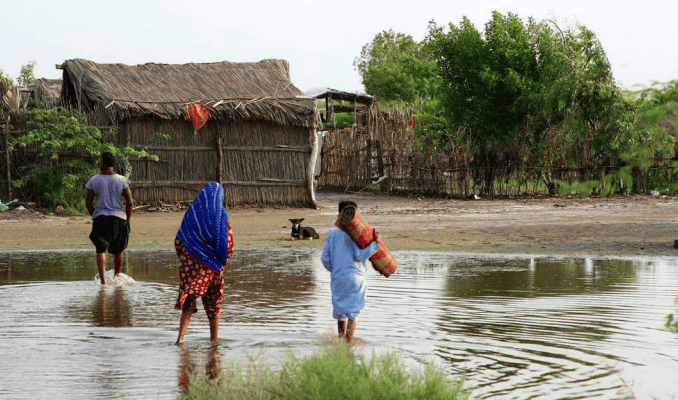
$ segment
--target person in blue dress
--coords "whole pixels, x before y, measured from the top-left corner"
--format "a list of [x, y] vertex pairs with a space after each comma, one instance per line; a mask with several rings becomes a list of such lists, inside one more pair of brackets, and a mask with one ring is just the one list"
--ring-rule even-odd
[[[331, 287], [333, 311], [333, 316], [338, 322], [338, 332], [340, 337], [344, 337], [347, 343], [351, 342], [355, 331], [356, 320], [364, 306], [367, 288], [365, 280], [366, 267], [365, 262], [380, 249], [375, 240], [367, 247], [361, 250], [346, 232], [337, 227], [330, 231], [324, 244], [321, 257], [322, 264], [331, 274]], [[341, 201], [338, 206], [339, 212], [339, 218], [345, 224], [352, 220], [357, 210], [357, 204], [352, 201]]]
[[225, 287], [222, 276], [234, 247], [233, 235], [228, 213], [224, 205], [224, 187], [216, 182], [209, 182], [194, 200], [184, 215], [180, 228], [175, 239], [175, 249], [181, 263], [180, 274], [180, 290], [174, 309], [182, 310], [178, 338], [175, 345], [182, 345], [191, 317], [197, 310], [196, 300], [200, 297], [209, 321], [211, 342], [217, 344], [218, 338], [219, 316], [222, 304]]

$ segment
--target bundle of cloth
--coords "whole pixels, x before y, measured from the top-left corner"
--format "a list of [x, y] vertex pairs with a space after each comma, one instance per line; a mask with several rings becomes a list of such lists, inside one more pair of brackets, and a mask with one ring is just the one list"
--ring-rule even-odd
[[389, 254], [389, 250], [382, 240], [380, 235], [376, 233], [369, 223], [362, 221], [361, 215], [356, 212], [351, 220], [347, 222], [343, 221], [341, 217], [335, 222], [336, 226], [348, 234], [360, 249], [364, 249], [376, 240], [379, 250], [373, 255], [369, 259], [374, 269], [379, 273], [387, 278], [394, 273], [397, 267], [397, 261], [393, 255]]

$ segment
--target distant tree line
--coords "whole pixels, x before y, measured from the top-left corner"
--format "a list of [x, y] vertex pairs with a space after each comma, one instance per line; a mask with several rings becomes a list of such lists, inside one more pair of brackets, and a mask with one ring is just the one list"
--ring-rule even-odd
[[[411, 36], [389, 30], [380, 33], [362, 49], [354, 64], [361, 76], [366, 92], [391, 105], [414, 106], [418, 141], [433, 143], [436, 151], [443, 152], [465, 145], [470, 153], [470, 158], [485, 166], [484, 187], [492, 188], [493, 167], [537, 168], [550, 193], [588, 195], [592, 193], [604, 195], [634, 191], [639, 177], [647, 178], [649, 169], [659, 169], [674, 176], [678, 170], [675, 148], [676, 124], [678, 117], [678, 80], [635, 92], [623, 91], [616, 83], [602, 45], [593, 32], [582, 25], [565, 30], [554, 20], [521, 20], [516, 14], [495, 12], [480, 32], [465, 16], [458, 25], [439, 26], [433, 21], [429, 23], [428, 36], [418, 43]], [[561, 182], [551, 176], [550, 169], [565, 167], [607, 168], [609, 172], [582, 182]], [[678, 192], [678, 179], [674, 183], [654, 189], [665, 192]]]
[[[34, 60], [32, 60], [23, 65], [20, 70], [19, 75], [17, 78], [17, 83], [19, 86], [23, 86], [37, 83], [37, 80], [34, 75], [34, 69], [37, 62]], [[13, 79], [5, 74], [2, 68], [0, 68], [0, 82], [3, 82], [10, 86], [14, 85]]]

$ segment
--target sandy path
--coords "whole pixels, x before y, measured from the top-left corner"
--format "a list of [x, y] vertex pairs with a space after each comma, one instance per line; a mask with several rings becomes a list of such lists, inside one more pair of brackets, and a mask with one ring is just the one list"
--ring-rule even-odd
[[[376, 228], [392, 250], [418, 250], [503, 253], [615, 255], [678, 256], [678, 249], [673, 249], [674, 239], [678, 239], [678, 197], [625, 196], [609, 199], [526, 199], [465, 201], [438, 199], [424, 199], [366, 194], [321, 193], [317, 196], [321, 207], [317, 210], [292, 208], [237, 208], [229, 210], [236, 239], [236, 247], [284, 247], [295, 246], [321, 248], [325, 235], [333, 226], [338, 199], [356, 199], [363, 218]], [[91, 226], [90, 217], [71, 217], [49, 216], [28, 210], [0, 213], [0, 251], [42, 249], [93, 249], [88, 237]], [[170, 249], [184, 212], [138, 212], [133, 216], [130, 249]], [[313, 241], [289, 241], [290, 218], [303, 218], [305, 225], [315, 227], [322, 239]]]

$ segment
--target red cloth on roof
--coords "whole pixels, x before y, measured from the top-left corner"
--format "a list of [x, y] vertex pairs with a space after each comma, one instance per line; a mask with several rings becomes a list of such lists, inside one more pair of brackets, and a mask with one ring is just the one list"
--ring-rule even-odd
[[209, 109], [203, 106], [199, 103], [190, 103], [186, 104], [193, 128], [196, 133], [206, 124], [209, 117]]

